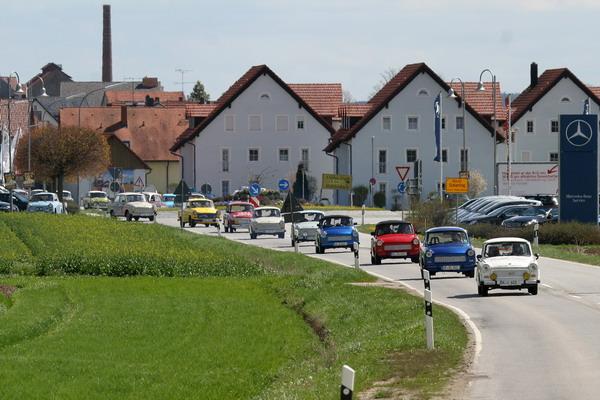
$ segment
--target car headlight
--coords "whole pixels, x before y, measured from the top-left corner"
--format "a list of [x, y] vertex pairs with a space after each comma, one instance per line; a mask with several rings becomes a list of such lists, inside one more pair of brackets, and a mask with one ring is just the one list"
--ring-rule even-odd
[[485, 273], [489, 272], [490, 266], [486, 264], [482, 264], [481, 267], [482, 271]]
[[279, 224], [282, 228], [283, 227], [285, 223], [284, 222], [283, 220], [280, 220]]
[[419, 240], [418, 238], [414, 238], [412, 242], [412, 244], [416, 246], [417, 245], [419, 245]]
[[467, 256], [471, 257], [475, 256], [475, 251], [471, 249], [470, 248], [467, 252]]
[[377, 240], [376, 245], [377, 246], [379, 247], [383, 245], [383, 241], [381, 240]]
[[528, 268], [530, 273], [532, 273], [532, 274], [536, 272], [538, 267], [537, 264], [533, 263], [531, 263]]
[[431, 250], [427, 250], [425, 254], [425, 255], [427, 258], [431, 258], [433, 256], [433, 252]]

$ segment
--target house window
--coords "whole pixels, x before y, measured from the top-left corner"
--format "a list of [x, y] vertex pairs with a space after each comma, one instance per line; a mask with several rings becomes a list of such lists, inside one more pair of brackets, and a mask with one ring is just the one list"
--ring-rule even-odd
[[221, 181], [222, 196], [226, 196], [229, 195], [230, 191], [230, 183], [228, 180], [225, 180]]
[[550, 162], [558, 162], [559, 160], [559, 154], [556, 152], [553, 152], [549, 153], [549, 158]]
[[262, 127], [261, 115], [249, 115], [249, 130], [252, 131], [261, 131]]
[[380, 182], [378, 185], [379, 190], [377, 191], [379, 192], [386, 193], [387, 191], [387, 184], [384, 182]]
[[442, 161], [446, 163], [448, 162], [448, 150], [446, 149], [442, 149]]
[[270, 99], [270, 95], [267, 93], [262, 93], [260, 96], [260, 100], [265, 101], [271, 100]]
[[391, 131], [391, 117], [389, 116], [384, 116], [382, 119], [382, 127], [384, 131]]
[[408, 119], [408, 130], [418, 130], [419, 126], [418, 125], [418, 121], [419, 123], [418, 117], [414, 116], [409, 116]]
[[285, 162], [289, 161], [289, 149], [285, 148], [286, 149], [279, 149], [279, 161], [281, 162]]
[[418, 96], [429, 96], [429, 92], [425, 89], [420, 89], [418, 93]]
[[407, 149], [406, 152], [406, 162], [409, 163], [417, 161], [417, 150], [415, 149]]
[[534, 133], [534, 122], [533, 120], [529, 120], [527, 121], [526, 122], [526, 132], [529, 133]]
[[557, 120], [552, 120], [551, 123], [551, 133], [558, 133], [559, 131], [559, 121]]
[[257, 148], [250, 148], [248, 154], [248, 160], [251, 162], [258, 162], [259, 160], [259, 149]]
[[567, 97], [563, 97], [561, 100], [561, 102], [566, 103], [570, 102], [570, 98]]
[[276, 130], [281, 132], [282, 131], [288, 131], [289, 119], [287, 115], [280, 115], [276, 117]]
[[299, 130], [303, 131], [305, 127], [305, 125], [304, 116], [298, 116], [296, 122], [297, 122], [296, 126], [297, 130]]
[[309, 169], [309, 163], [310, 161], [309, 150], [308, 148], [304, 148], [302, 149], [301, 150], [301, 161], [304, 166], [304, 168], [307, 172]]
[[378, 168], [379, 174], [386, 174], [387, 172], [387, 151], [385, 150], [379, 150], [378, 159]]
[[229, 132], [233, 132], [235, 128], [234, 121], [234, 116], [232, 115], [226, 115], [224, 120], [225, 126], [225, 131]]
[[442, 117], [441, 124], [441, 129], [444, 130], [446, 129], [446, 117], [444, 117], [446, 116]]
[[531, 160], [531, 152], [527, 151], [523, 151], [521, 154], [521, 161], [526, 162], [532, 161]]
[[229, 149], [222, 149], [222, 171], [225, 172], [229, 172]]
[[463, 130], [464, 128], [464, 121], [462, 116], [457, 116], [455, 120], [456, 131], [457, 130]]
[[467, 169], [469, 158], [469, 153], [468, 149], [460, 149], [460, 159], [461, 171], [466, 171]]

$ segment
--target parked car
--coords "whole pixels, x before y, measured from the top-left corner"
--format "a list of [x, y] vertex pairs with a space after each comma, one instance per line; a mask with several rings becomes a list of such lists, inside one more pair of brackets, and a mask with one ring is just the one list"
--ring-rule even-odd
[[178, 219], [182, 228], [187, 223], [190, 227], [194, 227], [198, 224], [203, 224], [207, 227], [210, 226], [214, 226], [220, 229], [220, 221], [219, 214], [212, 200], [201, 198], [191, 198], [187, 201], [185, 210], [178, 212]]
[[63, 201], [71, 201], [73, 200], [72, 193], [68, 190], [63, 190], [62, 193], [62, 197]]
[[[18, 207], [19, 211], [26, 211], [29, 202], [28, 198], [18, 193], [12, 193], [13, 205], [15, 205]], [[10, 203], [10, 194], [11, 193], [8, 192], [4, 193], [0, 193], [0, 201], [8, 203]]]
[[296, 221], [293, 225], [291, 236], [291, 245], [295, 247], [295, 242], [315, 241], [318, 230], [318, 224], [320, 219], [324, 217], [324, 213], [320, 211], [308, 210], [297, 212], [294, 213], [294, 220]]
[[250, 224], [255, 206], [248, 202], [233, 201], [227, 204], [224, 216], [224, 228], [225, 232], [235, 232], [239, 228], [249, 229]]
[[249, 231], [251, 239], [255, 239], [260, 235], [275, 235], [281, 238], [285, 238], [285, 223], [279, 208], [275, 207], [259, 207], [254, 209], [253, 216], [250, 223]]
[[408, 222], [397, 220], [390, 220], [380, 222], [376, 225], [375, 229], [371, 234], [371, 264], [380, 265], [383, 259], [392, 258], [398, 259], [399, 258], [409, 259], [415, 263], [419, 263], [420, 246], [420, 242], [416, 232], [412, 224]]
[[32, 195], [27, 207], [27, 211], [32, 212], [42, 212], [56, 214], [61, 214], [65, 212], [64, 204], [59, 201], [58, 195], [55, 193], [46, 192], [42, 192]]
[[30, 193], [30, 197], [31, 196], [38, 193], [46, 192], [46, 190], [44, 189], [32, 189]]
[[337, 248], [345, 248], [353, 250], [354, 246], [354, 243], [359, 243], [359, 236], [354, 224], [352, 217], [345, 215], [329, 215], [322, 218], [319, 222], [318, 227], [318, 231], [315, 244], [316, 253], [323, 254], [326, 249]]
[[524, 196], [525, 198], [537, 200], [541, 201], [541, 202], [543, 206], [552, 207], [558, 207], [559, 204], [557, 195], [549, 194], [536, 194], [534, 195], [528, 195]]
[[549, 210], [548, 208], [541, 206], [532, 206], [528, 204], [519, 204], [515, 205], [508, 205], [497, 208], [486, 215], [475, 216], [470, 219], [463, 220], [463, 224], [491, 223], [489, 224], [499, 225], [506, 219], [532, 212], [531, 210], [535, 210], [536, 214], [538, 213], [542, 214]]
[[142, 192], [145, 196], [148, 202], [149, 202], [155, 206], [155, 208], [159, 208], [163, 206], [163, 203], [162, 198], [160, 194], [156, 192]]
[[431, 276], [439, 272], [454, 272], [461, 273], [468, 277], [473, 277], [476, 263], [475, 251], [472, 246], [466, 230], [459, 227], [435, 227], [426, 231], [423, 245], [420, 254], [420, 261], [421, 273], [423, 277], [423, 270], [428, 270]]
[[163, 206], [166, 207], [173, 208], [175, 205], [175, 201], [176, 195], [174, 194], [163, 194], [162, 197], [163, 202]]
[[[5, 202], [0, 201], [0, 212], [9, 212], [10, 210], [10, 204]], [[18, 212], [19, 210], [17, 206], [13, 204], [13, 211]]]
[[107, 193], [103, 191], [95, 191], [93, 190], [88, 192], [82, 201], [84, 209], [96, 208], [97, 209], [104, 209], [104, 210], [108, 209], [109, 201]]
[[527, 289], [530, 294], [537, 295], [540, 281], [540, 273], [537, 261], [540, 255], [532, 253], [530, 242], [521, 238], [504, 237], [487, 240], [483, 245], [482, 254], [478, 256], [476, 279], [479, 296], [487, 296], [489, 290], [498, 288], [503, 289]]
[[23, 197], [28, 199], [29, 197], [29, 192], [27, 190], [21, 189], [12, 189], [13, 193], [17, 193], [23, 196]]
[[133, 219], [137, 221], [141, 218], [147, 218], [151, 221], [154, 221], [156, 214], [154, 206], [146, 200], [145, 196], [141, 193], [127, 192], [117, 194], [113, 202], [109, 206], [109, 213], [111, 217], [125, 217], [127, 221], [131, 221]]
[[507, 228], [519, 228], [532, 225], [536, 223], [543, 224], [548, 222], [552, 222], [553, 218], [552, 210], [547, 209], [533, 208], [529, 208], [524, 212], [520, 215], [514, 216], [506, 219], [502, 221], [501, 226]]

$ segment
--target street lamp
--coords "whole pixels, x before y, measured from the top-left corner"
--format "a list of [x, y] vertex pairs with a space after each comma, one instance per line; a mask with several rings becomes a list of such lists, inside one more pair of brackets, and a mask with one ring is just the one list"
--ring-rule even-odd
[[494, 184], [493, 191], [494, 195], [498, 195], [498, 187], [496, 166], [497, 164], [497, 156], [496, 139], [497, 131], [496, 108], [496, 77], [494, 73], [489, 69], [484, 69], [480, 74], [478, 86], [478, 91], [485, 91], [485, 88], [482, 79], [484, 73], [486, 72], [490, 74], [492, 78], [492, 87], [493, 115], [492, 119], [493, 133], [493, 141], [492, 139], [493, 147], [493, 180]]
[[[16, 91], [13, 93], [23, 94], [24, 92], [21, 86], [19, 74], [17, 72], [13, 72], [13, 73], [9, 75], [8, 82], [8, 91], [7, 110], [8, 130], [9, 142], [8, 140], [9, 163], [9, 172], [12, 176], [13, 173], [12, 146], [11, 117], [11, 113], [10, 106], [12, 96], [11, 91], [11, 81], [13, 74], [17, 79]], [[12, 197], [13, 193], [12, 184], [9, 190], [9, 194], [10, 212], [14, 211], [13, 210], [13, 199]], [[3, 172], [3, 180], [4, 178], [4, 170]]]
[[[40, 96], [41, 97], [48, 97], [45, 86], [45, 82], [41, 76], [35, 76], [30, 82], [30, 83], [27, 87], [28, 95], [27, 97], [30, 102], [30, 109], [31, 111], [32, 103], [33, 99], [30, 98], [31, 93], [30, 92], [30, 88], [31, 84], [35, 79], [39, 79], [42, 83], [42, 92]], [[28, 131], [28, 172], [31, 172], [31, 133], [32, 132]], [[35, 125], [30, 125], [30, 129], [33, 126]]]
[[371, 141], [371, 178], [369, 182], [370, 195], [371, 199], [371, 207], [375, 206], [374, 205], [374, 186], [373, 182], [374, 178], [374, 144], [375, 136], [372, 136]]
[[462, 151], [461, 166], [461, 171], [468, 171], [468, 159], [466, 149], [466, 129], [465, 106], [465, 89], [464, 82], [459, 78], [453, 78], [450, 82], [450, 88], [448, 92], [448, 97], [453, 98], [457, 97], [452, 85], [453, 81], [459, 81], [461, 86], [461, 94], [460, 94], [462, 113], [462, 126], [463, 136]]

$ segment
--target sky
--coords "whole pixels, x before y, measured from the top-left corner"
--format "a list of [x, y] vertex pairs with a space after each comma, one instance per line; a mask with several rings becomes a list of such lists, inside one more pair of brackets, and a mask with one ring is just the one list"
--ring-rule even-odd
[[[495, 74], [504, 92], [518, 93], [529, 85], [529, 66], [532, 61], [538, 62], [540, 72], [550, 68], [567, 67], [585, 83], [600, 86], [598, 49], [600, 0], [295, 0], [220, 1], [164, 0], [51, 0], [0, 0], [2, 32], [9, 37], [1, 45], [0, 74], [5, 76], [16, 70], [23, 81], [29, 80], [48, 62], [62, 64], [64, 71], [77, 81], [101, 81], [102, 27], [102, 4], [111, 4], [113, 76], [114, 81], [156, 75], [167, 90], [181, 90], [181, 75], [176, 69], [190, 70], [184, 74], [184, 91], [189, 94], [195, 81], [201, 80], [214, 100], [253, 65], [266, 64], [287, 83], [338, 82], [356, 100], [368, 100], [384, 71], [417, 62], [425, 62], [444, 79], [460, 78], [465, 81], [477, 81], [481, 72], [488, 67]], [[492, 80], [486, 73], [483, 80]]]

